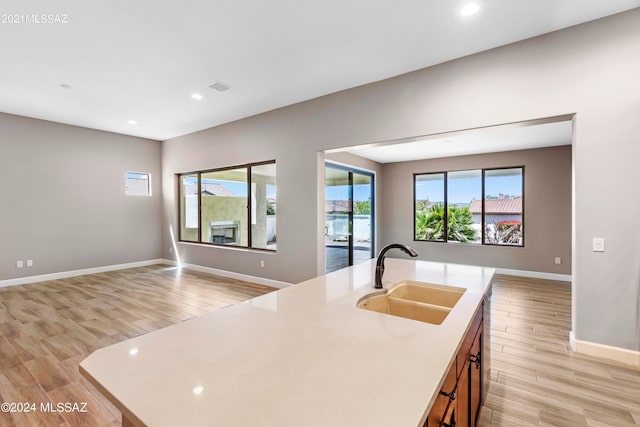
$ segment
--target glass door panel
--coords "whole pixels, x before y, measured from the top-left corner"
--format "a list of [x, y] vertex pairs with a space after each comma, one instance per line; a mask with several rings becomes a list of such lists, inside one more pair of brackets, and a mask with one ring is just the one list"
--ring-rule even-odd
[[374, 179], [372, 174], [340, 166], [326, 165], [325, 172], [325, 247], [326, 272], [334, 271], [372, 258], [374, 249], [374, 235], [373, 231], [374, 219]]
[[353, 258], [353, 265], [372, 258], [373, 254], [373, 226], [374, 222], [373, 211], [373, 176], [369, 174], [365, 174], [354, 172], [352, 173], [353, 189], [353, 246], [352, 250]]
[[334, 271], [351, 265], [351, 253], [350, 249], [352, 236], [351, 231], [352, 225], [351, 221], [352, 205], [352, 189], [349, 172], [342, 169], [327, 166], [325, 170], [325, 248], [326, 272]]

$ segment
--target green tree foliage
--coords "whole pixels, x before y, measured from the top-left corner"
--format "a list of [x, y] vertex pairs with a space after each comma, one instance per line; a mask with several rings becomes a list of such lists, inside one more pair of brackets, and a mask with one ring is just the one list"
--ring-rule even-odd
[[354, 204], [354, 214], [359, 215], [370, 215], [371, 213], [371, 205], [370, 200], [366, 200], [368, 201], [355, 201]]
[[416, 239], [421, 240], [442, 240], [444, 233], [444, 210], [443, 206], [433, 205], [428, 208], [418, 210], [416, 213]]
[[[416, 239], [423, 240], [442, 240], [445, 232], [444, 228], [444, 207], [441, 205], [432, 205], [425, 209], [418, 209], [416, 213]], [[447, 223], [447, 237], [449, 241], [468, 242], [476, 240], [476, 231], [473, 227], [472, 215], [468, 206], [457, 206], [453, 205], [448, 207], [447, 214], [448, 218]]]
[[269, 215], [274, 215], [276, 214], [275, 207], [269, 202], [267, 202], [266, 207], [266, 214]]

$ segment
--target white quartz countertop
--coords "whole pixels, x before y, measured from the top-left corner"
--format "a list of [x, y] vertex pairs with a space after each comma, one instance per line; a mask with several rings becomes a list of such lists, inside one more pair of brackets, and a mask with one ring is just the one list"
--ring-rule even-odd
[[441, 325], [434, 325], [356, 308], [356, 302], [365, 295], [379, 290], [373, 289], [375, 260], [341, 270], [132, 339], [96, 351], [80, 364], [80, 371], [134, 424], [153, 426], [386, 426], [418, 426], [424, 421], [450, 364], [494, 274], [494, 269], [479, 267], [387, 258], [383, 284], [387, 288], [402, 280], [413, 280], [466, 288], [465, 293]]

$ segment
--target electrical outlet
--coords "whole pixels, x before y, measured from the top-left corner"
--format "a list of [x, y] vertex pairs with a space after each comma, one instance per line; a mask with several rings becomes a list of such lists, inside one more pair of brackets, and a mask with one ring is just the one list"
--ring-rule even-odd
[[555, 257], [555, 264], [561, 264], [561, 257]]
[[264, 268], [265, 264], [264, 260], [260, 260], [260, 267]]
[[22, 260], [18, 260], [17, 262], [16, 260], [16, 268], [23, 268], [24, 266], [24, 264]]
[[33, 267], [33, 260], [27, 260], [26, 262], [26, 266], [29, 267]]
[[173, 248], [171, 247], [169, 247], [169, 253], [173, 253]]

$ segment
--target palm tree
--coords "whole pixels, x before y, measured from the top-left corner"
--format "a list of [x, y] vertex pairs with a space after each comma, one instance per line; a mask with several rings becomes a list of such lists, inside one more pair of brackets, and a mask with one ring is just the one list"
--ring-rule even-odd
[[417, 211], [416, 214], [416, 239], [421, 240], [439, 240], [443, 239], [444, 233], [444, 210], [442, 206], [438, 205], [432, 205], [426, 209]]
[[[461, 207], [454, 205], [450, 205], [447, 210], [447, 239], [450, 241], [467, 242], [476, 240], [476, 231], [473, 227], [472, 215], [468, 206]], [[444, 235], [444, 207], [441, 205], [432, 205], [425, 209], [421, 209], [416, 212], [416, 239], [421, 240], [442, 240]]]
[[457, 206], [453, 205], [448, 208], [448, 240], [462, 242], [467, 242], [476, 240], [476, 231], [473, 227], [473, 222], [472, 215], [468, 206]]

